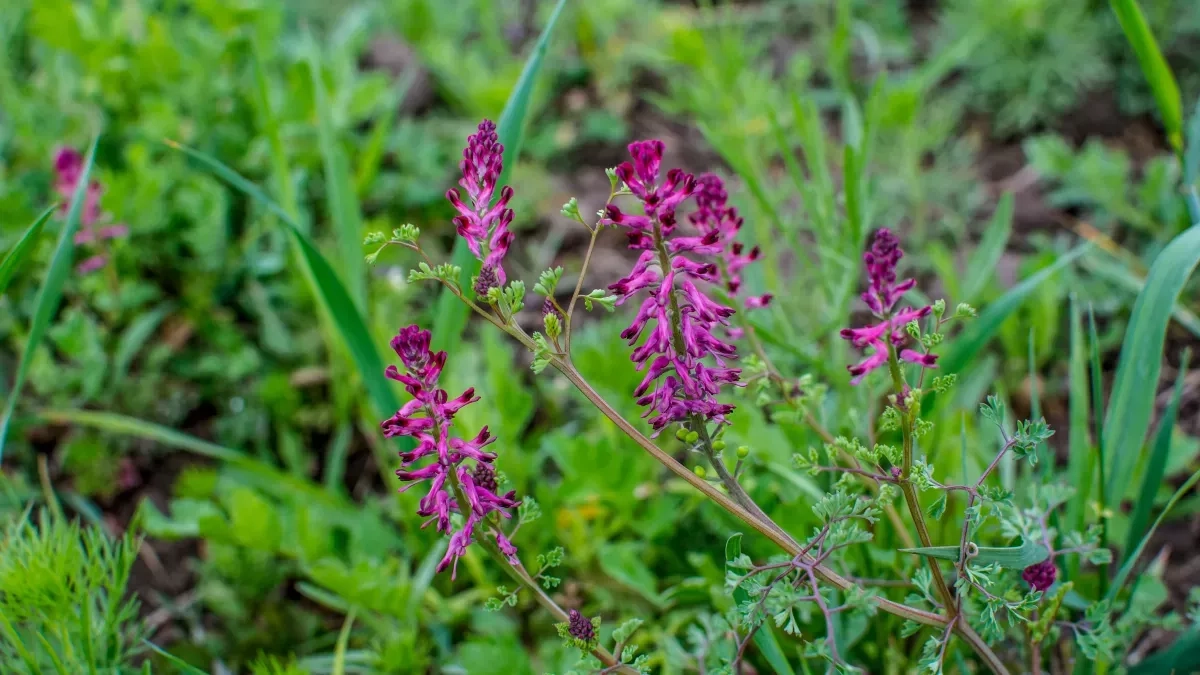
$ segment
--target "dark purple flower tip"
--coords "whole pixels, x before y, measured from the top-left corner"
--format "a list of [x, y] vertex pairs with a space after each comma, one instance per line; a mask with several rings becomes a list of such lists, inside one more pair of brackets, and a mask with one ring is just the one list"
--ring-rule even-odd
[[1055, 582], [1057, 574], [1057, 570], [1052, 560], [1048, 558], [1047, 560], [1030, 566], [1024, 569], [1022, 573], [1022, 578], [1030, 585], [1033, 590], [1044, 592], [1050, 588]]
[[70, 175], [73, 182], [82, 166], [82, 157], [80, 153], [72, 148], [64, 147], [57, 150], [55, 154], [55, 170], [61, 176], [66, 175]]
[[477, 297], [482, 298], [486, 297], [490, 289], [499, 287], [499, 281], [497, 277], [495, 268], [490, 265], [484, 265], [474, 283], [473, 289]]
[[431, 333], [414, 324], [400, 330], [398, 334], [391, 340], [391, 346], [408, 371], [417, 371], [425, 367], [433, 357], [430, 351]]
[[632, 167], [643, 185], [647, 187], [653, 186], [658, 180], [662, 156], [666, 145], [659, 139], [632, 142], [628, 147], [633, 163]]
[[585, 642], [590, 642], [595, 639], [595, 631], [591, 621], [574, 608], [568, 611], [568, 631], [571, 636], [576, 639]]
[[543, 317], [552, 314], [556, 316], [561, 321], [563, 320], [563, 316], [550, 298], [546, 298], [542, 306], [541, 313]]
[[901, 478], [902, 474], [902, 469], [898, 466], [894, 466], [890, 468], [890, 473], [893, 479], [897, 479]]
[[494, 468], [489, 464], [482, 462], [477, 462], [472, 475], [476, 485], [490, 492], [496, 492], [498, 486]]

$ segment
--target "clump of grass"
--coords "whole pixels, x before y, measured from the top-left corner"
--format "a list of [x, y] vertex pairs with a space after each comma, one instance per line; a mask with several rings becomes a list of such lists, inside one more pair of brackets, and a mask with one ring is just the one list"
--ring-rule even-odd
[[133, 659], [140, 653], [143, 629], [137, 625], [138, 601], [124, 597], [139, 543], [130, 535], [114, 540], [95, 527], [83, 527], [55, 513], [25, 511], [20, 517], [8, 519], [0, 542], [0, 616], [0, 673], [120, 673], [133, 671]]

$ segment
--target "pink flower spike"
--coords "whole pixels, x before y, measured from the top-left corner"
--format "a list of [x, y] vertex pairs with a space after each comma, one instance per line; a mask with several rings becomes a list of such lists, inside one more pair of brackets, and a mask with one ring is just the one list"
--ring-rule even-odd
[[498, 200], [492, 204], [497, 182], [503, 168], [503, 145], [499, 144], [495, 123], [485, 119], [478, 125], [476, 133], [468, 137], [460, 167], [462, 175], [459, 185], [471, 203], [464, 201], [458, 189], [450, 189], [445, 196], [458, 213], [453, 219], [458, 235], [464, 238], [473, 255], [491, 270], [500, 286], [507, 280], [502, 264], [515, 235], [508, 229], [513, 217], [512, 209], [507, 206], [513, 195], [513, 190], [507, 186], [501, 187]]
[[620, 336], [633, 345], [642, 341], [631, 353], [631, 359], [646, 375], [633, 392], [639, 405], [647, 407], [646, 416], [656, 435], [672, 423], [700, 418], [722, 424], [733, 407], [716, 401], [721, 385], [739, 385], [739, 369], [709, 366], [708, 358], [721, 367], [725, 359], [737, 357], [735, 348], [712, 335], [717, 326], [725, 326], [735, 310], [714, 301], [696, 281], [713, 283], [720, 279], [718, 265], [705, 257], [723, 255], [726, 245], [722, 231], [702, 225], [692, 218], [697, 232], [676, 236], [676, 209], [693, 196], [706, 205], [713, 199], [711, 187], [679, 169], [672, 169], [661, 177], [661, 161], [665, 147], [660, 140], [634, 142], [628, 147], [632, 160], [617, 167], [616, 173], [642, 205], [644, 216], [632, 216], [609, 204], [602, 223], [623, 228], [629, 237], [629, 249], [643, 251], [628, 275], [609, 286], [620, 304], [644, 292], [637, 315]]
[[905, 362], [918, 364], [926, 368], [935, 368], [937, 356], [902, 348], [909, 339], [905, 326], [932, 314], [932, 306], [895, 310], [895, 305], [903, 294], [915, 287], [915, 279], [896, 283], [895, 268], [903, 253], [895, 236], [886, 228], [875, 233], [872, 245], [863, 257], [870, 287], [862, 296], [865, 303], [882, 320], [872, 325], [856, 328], [845, 328], [840, 333], [842, 338], [850, 341], [853, 346], [860, 348], [871, 348], [874, 352], [859, 364], [847, 366], [853, 377], [851, 384], [858, 384], [871, 371], [887, 363], [889, 344], [899, 350], [899, 359]]
[[[482, 450], [494, 441], [486, 426], [471, 440], [451, 436], [452, 419], [460, 410], [480, 400], [471, 387], [452, 400], [438, 382], [447, 357], [445, 352], [431, 353], [431, 334], [414, 325], [402, 329], [390, 342], [405, 368], [403, 373], [394, 365], [387, 368], [388, 377], [404, 382], [413, 400], [406, 403], [390, 418], [381, 423], [386, 437], [409, 436], [417, 440], [416, 449], [399, 454], [401, 467], [395, 475], [406, 483], [401, 492], [420, 482], [429, 481], [428, 493], [418, 503], [417, 515], [430, 519], [425, 524], [435, 524], [438, 531], [449, 536], [449, 549], [437, 568], [441, 571], [451, 567], [453, 579], [458, 560], [474, 540], [476, 527], [493, 512], [507, 519], [519, 504], [514, 491], [498, 496], [493, 464], [496, 454]], [[515, 560], [516, 548], [500, 531], [494, 533], [510, 561]], [[458, 513], [464, 517], [463, 526], [454, 529], [451, 513]], [[416, 463], [427, 459], [432, 460], [420, 467]], [[474, 462], [472, 471], [464, 461]], [[460, 503], [460, 495], [468, 503]]]

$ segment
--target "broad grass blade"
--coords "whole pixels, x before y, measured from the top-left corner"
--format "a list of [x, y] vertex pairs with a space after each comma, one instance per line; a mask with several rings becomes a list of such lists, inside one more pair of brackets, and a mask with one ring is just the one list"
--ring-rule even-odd
[[1110, 0], [1110, 4], [1137, 58], [1143, 72], [1152, 89], [1169, 141], [1177, 153], [1183, 151], [1183, 115], [1180, 91], [1173, 75], [1136, 0]]
[[[1083, 316], [1076, 297], [1072, 293], [1070, 300], [1069, 361], [1068, 365], [1069, 383], [1069, 433], [1068, 474], [1071, 484], [1077, 491], [1074, 499], [1068, 501], [1067, 520], [1073, 530], [1084, 530], [1085, 506], [1090, 503], [1092, 487], [1095, 481], [1094, 474], [1096, 456], [1091, 443], [1091, 433], [1089, 427], [1090, 401], [1087, 354], [1083, 333]], [[1073, 569], [1077, 569], [1077, 563], [1072, 563]]]
[[78, 230], [99, 136], [93, 140], [86, 154], [67, 217], [60, 234], [59, 240], [44, 281], [37, 297], [34, 314], [26, 342], [17, 369], [12, 389], [9, 393], [0, 425], [0, 460], [2, 457], [11, 419], [33, 356], [60, 304], [67, 277], [72, 273], [72, 261], [74, 250], [74, 237]]
[[156, 645], [148, 640], [143, 640], [144, 644], [172, 664], [178, 671], [184, 675], [210, 675], [204, 671], [189, 664], [185, 661]]
[[[504, 166], [498, 181], [498, 185], [506, 185], [519, 157], [531, 97], [549, 45], [551, 36], [567, 0], [559, 0], [528, 59], [497, 123], [498, 140], [504, 147]], [[469, 308], [459, 300], [447, 289], [439, 296], [432, 330], [433, 348], [453, 352], [461, 340], [466, 326]], [[479, 265], [474, 259], [463, 238], [457, 238], [452, 255], [453, 264], [459, 266], [462, 271], [459, 280], [460, 287], [468, 289], [472, 277], [478, 273]]]
[[1200, 226], [1193, 226], [1173, 239], [1154, 261], [1143, 289], [1135, 303], [1121, 350], [1116, 376], [1105, 417], [1106, 440], [1105, 445], [1107, 484], [1104, 488], [1107, 503], [1114, 504], [1122, 500], [1128, 493], [1132, 471], [1147, 435], [1154, 404], [1153, 392], [1159, 376], [1167, 328], [1173, 307], [1191, 273], [1200, 261]]
[[0, 295], [3, 294], [15, 273], [27, 257], [31, 254], [45, 223], [57, 208], [57, 204], [47, 209], [33, 222], [13, 248], [6, 254], [0, 265]]
[[970, 257], [965, 276], [963, 299], [972, 303], [985, 288], [994, 275], [996, 267], [1005, 250], [1012, 231], [1012, 222], [1014, 211], [1014, 199], [1012, 193], [1006, 192], [1000, 200], [978, 246]]
[[1192, 224], [1200, 224], [1200, 99], [1196, 104], [1189, 122], [1186, 137], [1186, 149], [1182, 159], [1185, 198]]
[[317, 44], [310, 38], [308, 42], [308, 61], [312, 82], [317, 118], [318, 136], [323, 162], [326, 191], [331, 219], [339, 252], [342, 280], [355, 307], [361, 311], [365, 308], [366, 290], [365, 261], [362, 248], [363, 228], [361, 210], [350, 169], [337, 139], [320, 64]]
[[1200, 470], [1196, 470], [1174, 493], [1152, 525], [1142, 536], [1136, 547], [1128, 552], [1124, 562], [1108, 591], [1107, 600], [1112, 601], [1128, 579], [1134, 567], [1154, 533], [1179, 501], [1200, 481]]
[[[1015, 311], [1030, 293], [1060, 270], [1070, 265], [1090, 248], [1090, 244], [1084, 243], [1062, 256], [1052, 265], [1036, 273], [1009, 290], [968, 323], [966, 329], [953, 341], [948, 352], [938, 363], [939, 372], [947, 373], [958, 373], [971, 363], [996, 334], [1004, 320]], [[925, 401], [925, 410], [932, 410], [938, 398], [932, 393]]]
[[[384, 366], [363, 318], [331, 265], [300, 230], [290, 215], [259, 188], [216, 159], [206, 154], [172, 142], [172, 146], [204, 165], [215, 174], [259, 203], [281, 220], [297, 249], [311, 286], [320, 304], [332, 319], [362, 378], [375, 414], [381, 418], [389, 416], [399, 408], [399, 401], [384, 375]], [[401, 444], [411, 443], [411, 439], [404, 438]]]
[[1125, 551], [1131, 551], [1143, 533], [1149, 521], [1155, 498], [1165, 476], [1167, 462], [1170, 452], [1173, 432], [1178, 414], [1185, 379], [1190, 359], [1190, 350], [1185, 350], [1176, 380], [1172, 398], [1162, 417], [1152, 446], [1152, 450], [1144, 473], [1138, 498], [1130, 522]]

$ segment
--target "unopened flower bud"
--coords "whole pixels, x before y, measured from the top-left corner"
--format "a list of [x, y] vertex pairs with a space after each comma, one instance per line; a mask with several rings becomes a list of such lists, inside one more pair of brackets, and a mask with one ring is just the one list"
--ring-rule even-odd
[[697, 465], [694, 469], [694, 474], [700, 478], [705, 478], [707, 473], [704, 467]]
[[684, 428], [680, 428], [675, 432], [675, 436], [680, 442], [685, 441], [688, 433], [688, 430]]
[[726, 442], [722, 440], [717, 440], [712, 442], [712, 447], [714, 451], [720, 452], [726, 448]]
[[569, 625], [568, 630], [571, 637], [584, 642], [590, 642], [595, 639], [595, 632], [591, 621], [582, 615], [579, 611], [573, 609], [568, 612]]
[[473, 289], [477, 297], [481, 298], [485, 298], [489, 297], [489, 291], [494, 288], [499, 288], [500, 283], [493, 266], [489, 265], [484, 265], [474, 283]]
[[699, 433], [695, 431], [691, 431], [687, 433], [685, 438], [685, 442], [692, 444], [699, 442]]
[[736, 453], [737, 457], [741, 459], [745, 459], [750, 453], [750, 447], [743, 445], [736, 448]]

